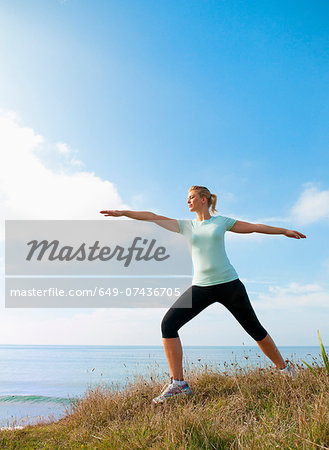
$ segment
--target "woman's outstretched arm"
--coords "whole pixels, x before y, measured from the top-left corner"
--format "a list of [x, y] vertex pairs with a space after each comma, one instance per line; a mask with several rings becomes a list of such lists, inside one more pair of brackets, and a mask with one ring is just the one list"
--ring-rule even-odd
[[233, 226], [229, 231], [240, 233], [250, 233], [254, 232], [268, 234], [281, 234], [289, 237], [298, 239], [307, 237], [305, 235], [295, 230], [291, 230], [283, 228], [275, 227], [270, 226], [262, 224], [255, 224], [247, 222], [237, 220]]
[[149, 221], [153, 222], [162, 227], [170, 231], [178, 232], [180, 231], [178, 223], [176, 219], [172, 219], [167, 217], [158, 215], [151, 212], [145, 211], [116, 210], [104, 210], [99, 212], [105, 216], [119, 217], [124, 216], [133, 219], [138, 220]]

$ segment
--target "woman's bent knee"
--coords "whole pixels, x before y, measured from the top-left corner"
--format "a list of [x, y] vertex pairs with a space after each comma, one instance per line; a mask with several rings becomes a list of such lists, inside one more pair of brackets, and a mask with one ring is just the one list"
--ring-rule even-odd
[[178, 337], [178, 331], [176, 327], [171, 324], [169, 320], [167, 320], [164, 318], [161, 323], [161, 328], [162, 338], [174, 338]]
[[255, 334], [254, 335], [254, 339], [257, 341], [261, 341], [268, 335], [267, 331], [263, 328]]

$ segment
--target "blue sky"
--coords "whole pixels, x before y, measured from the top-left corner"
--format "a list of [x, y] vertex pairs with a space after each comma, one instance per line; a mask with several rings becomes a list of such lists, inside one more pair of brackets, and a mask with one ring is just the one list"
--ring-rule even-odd
[[[0, 200], [4, 198], [2, 210], [4, 218], [40, 218], [40, 210], [49, 214], [49, 202], [55, 212], [52, 217], [81, 218], [74, 210], [93, 210], [124, 207], [153, 211], [171, 217], [190, 218], [186, 204], [187, 188], [194, 184], [205, 185], [219, 196], [218, 213], [243, 220], [296, 229], [308, 236], [302, 241], [289, 239], [283, 236], [235, 235], [227, 233], [227, 252], [240, 277], [244, 281], [257, 312], [281, 345], [317, 345], [316, 328], [329, 340], [326, 324], [329, 318], [328, 287], [329, 264], [328, 245], [329, 192], [328, 171], [328, 23], [329, 7], [327, 2], [283, 1], [175, 1], [141, 2], [32, 0], [28, 2], [12, 0], [0, 2], [0, 108], [6, 118], [10, 110], [15, 137], [27, 126], [30, 130], [31, 146], [19, 138], [10, 152], [33, 152], [33, 172], [25, 183], [26, 169], [16, 178], [16, 186], [3, 182]], [[217, 315], [229, 337], [220, 332], [215, 320], [209, 334], [210, 312], [188, 325], [185, 334], [186, 344], [240, 345], [242, 341], [253, 344], [223, 311]], [[74, 310], [3, 310], [10, 335], [1, 337], [2, 342], [22, 343], [22, 331], [16, 332], [13, 324], [32, 316], [37, 327], [63, 320], [76, 322], [77, 329], [82, 326]], [[143, 319], [150, 330], [139, 343], [160, 344], [159, 324], [164, 311], [125, 311], [125, 320], [137, 328]], [[134, 335], [118, 331], [117, 338], [105, 332], [101, 336], [87, 335], [82, 343], [135, 343]], [[53, 184], [41, 183], [44, 197], [39, 197], [40, 186], [29, 193], [26, 185], [41, 178], [40, 165], [54, 174]], [[23, 329], [29, 343], [57, 343], [54, 336], [48, 339]], [[5, 160], [10, 162], [9, 150], [14, 135], [9, 134], [1, 145]], [[19, 192], [26, 191], [26, 197], [18, 209]], [[63, 331], [63, 343], [73, 343], [72, 338]], [[84, 311], [86, 322], [89, 314], [97, 317], [98, 311]], [[72, 186], [72, 196], [67, 198], [68, 186]], [[109, 319], [122, 312], [110, 311]], [[64, 166], [67, 178], [59, 178]], [[195, 329], [201, 330], [195, 339]]]

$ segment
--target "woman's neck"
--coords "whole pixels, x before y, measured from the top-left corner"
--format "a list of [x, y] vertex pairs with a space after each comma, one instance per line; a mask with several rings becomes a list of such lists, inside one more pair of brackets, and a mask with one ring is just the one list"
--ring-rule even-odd
[[205, 211], [207, 212], [201, 212], [197, 213], [197, 221], [201, 221], [208, 220], [212, 217], [209, 213], [209, 211]]

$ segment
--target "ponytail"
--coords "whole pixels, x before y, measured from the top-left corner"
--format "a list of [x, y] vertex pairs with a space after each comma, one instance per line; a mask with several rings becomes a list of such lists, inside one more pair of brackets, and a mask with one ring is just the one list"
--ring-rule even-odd
[[213, 214], [218, 211], [216, 209], [215, 206], [216, 208], [217, 199], [217, 195], [215, 194], [211, 194], [210, 200], [210, 204], [208, 199], [208, 203], [210, 207], [211, 205], [211, 215], [215, 215]]

